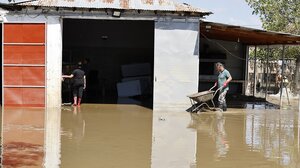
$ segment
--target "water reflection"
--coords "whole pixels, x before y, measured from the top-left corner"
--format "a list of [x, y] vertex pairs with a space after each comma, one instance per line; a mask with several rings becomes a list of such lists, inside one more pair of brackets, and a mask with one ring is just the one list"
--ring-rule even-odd
[[246, 111], [246, 113], [238, 111], [221, 115], [217, 113], [195, 114], [191, 114], [191, 122], [188, 127], [197, 130], [197, 167], [252, 167], [277, 167], [296, 168], [300, 166], [299, 149], [299, 121], [297, 112], [287, 111], [260, 111]]
[[152, 135], [153, 139], [152, 143], [151, 168], [194, 168], [196, 165], [196, 149], [197, 135], [196, 131], [191, 129], [187, 129], [187, 123], [189, 123], [190, 119], [189, 113], [167, 112], [153, 112], [153, 131]]
[[261, 113], [254, 113], [247, 115], [246, 120], [246, 143], [250, 148], [251, 151], [261, 151], [261, 154], [265, 157], [276, 162], [280, 165], [284, 167], [300, 167], [299, 148], [299, 124], [298, 115], [295, 113], [282, 111], [278, 113], [271, 112]]
[[132, 105], [84, 105], [79, 109], [75, 109], [71, 107], [67, 107], [62, 110], [62, 132], [61, 141], [62, 145], [61, 152], [61, 167], [79, 168], [86, 167], [93, 168], [104, 167], [111, 168], [115, 167], [130, 168], [149, 168], [151, 164], [152, 128], [152, 110], [140, 106]]
[[45, 142], [45, 151], [44, 166], [42, 167], [49, 168], [56, 168], [60, 167], [61, 161], [61, 134], [61, 108], [48, 108], [45, 112], [46, 116], [45, 121], [45, 127], [44, 131], [46, 135], [44, 140]]
[[153, 168], [226, 168], [239, 167], [248, 168], [252, 167], [275, 168], [300, 168], [300, 151], [299, 128], [300, 120], [298, 112], [273, 110], [231, 110], [226, 113], [217, 113], [213, 112], [197, 114], [192, 114], [184, 112], [159, 112], [135, 105], [85, 105], [80, 108], [66, 107], [55, 109], [6, 109], [3, 113], [2, 141], [3, 145], [2, 158], [2, 166], [6, 168], [15, 167], [40, 167], [53, 168], [60, 167], [73, 168], [92, 167]]
[[67, 120], [70, 120], [70, 124], [63, 127], [63, 130], [62, 135], [66, 136], [70, 139], [73, 139], [74, 142], [75, 140], [77, 144], [81, 144], [79, 143], [83, 140], [85, 133], [85, 121], [82, 116], [81, 109], [81, 108], [76, 107], [72, 108], [71, 107], [67, 108], [64, 108], [62, 109], [63, 113], [72, 113], [72, 116]]
[[44, 111], [40, 109], [30, 109], [32, 110], [24, 109], [7, 109], [4, 111], [3, 120], [2, 144], [3, 149], [2, 158], [2, 163], [3, 167], [22, 167], [20, 166], [29, 167], [42, 167], [43, 163], [44, 153]]
[[207, 115], [191, 114], [191, 121], [188, 127], [191, 128], [196, 129], [198, 133], [198, 136], [200, 133], [200, 136], [204, 136], [211, 139], [215, 146], [215, 152], [214, 156], [215, 160], [220, 160], [218, 159], [222, 157], [226, 157], [226, 156], [229, 150], [229, 142], [227, 139], [227, 135], [224, 125], [225, 127], [225, 117], [221, 114], [223, 113], [216, 113], [213, 115]]

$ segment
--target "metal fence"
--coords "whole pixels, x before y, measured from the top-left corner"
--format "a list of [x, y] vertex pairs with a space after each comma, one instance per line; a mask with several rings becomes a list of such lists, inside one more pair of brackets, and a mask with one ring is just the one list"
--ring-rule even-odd
[[299, 108], [299, 104], [300, 66], [300, 60], [298, 56], [292, 57], [287, 57], [285, 53], [286, 49], [285, 45], [283, 48], [277, 49], [282, 51], [276, 52], [281, 54], [281, 58], [275, 55], [274, 52], [270, 52], [269, 46], [268, 48], [263, 48], [264, 52], [258, 52], [259, 49], [257, 47], [253, 47], [249, 49], [249, 56], [247, 60], [247, 64], [248, 68], [247, 74], [246, 95], [251, 96], [257, 97], [264, 98], [269, 102], [276, 105], [283, 109], [294, 109]]

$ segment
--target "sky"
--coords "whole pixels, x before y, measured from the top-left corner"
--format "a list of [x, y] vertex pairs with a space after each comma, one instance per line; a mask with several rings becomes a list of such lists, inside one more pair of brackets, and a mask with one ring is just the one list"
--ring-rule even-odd
[[206, 18], [206, 20], [211, 21], [229, 24], [237, 25], [261, 29], [262, 28], [262, 24], [259, 18], [260, 17], [256, 15], [252, 15], [252, 10], [245, 1], [246, 0], [176, 0], [179, 2], [183, 2], [199, 8], [202, 9], [210, 11], [214, 13]]

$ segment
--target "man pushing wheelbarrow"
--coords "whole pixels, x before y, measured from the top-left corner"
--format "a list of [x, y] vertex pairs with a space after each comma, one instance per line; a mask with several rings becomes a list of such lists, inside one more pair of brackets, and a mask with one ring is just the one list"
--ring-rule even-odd
[[[219, 108], [224, 111], [227, 111], [226, 96], [228, 89], [229, 91], [229, 87], [228, 85], [232, 78], [228, 70], [225, 69], [223, 64], [218, 62], [216, 65], [216, 68], [219, 74], [218, 75], [218, 80], [210, 90], [201, 92], [191, 95], [188, 96], [190, 99], [192, 105], [192, 109], [191, 112], [196, 112], [200, 110], [203, 106], [205, 106], [211, 110], [215, 110], [215, 105], [213, 101], [214, 98], [218, 91], [219, 91], [219, 99], [218, 97]], [[210, 107], [208, 103], [209, 103], [210, 101], [213, 106], [213, 108]], [[214, 92], [213, 89], [218, 86], [218, 89]]]
[[212, 89], [218, 86], [218, 88], [221, 88], [219, 92], [218, 102], [219, 104], [219, 108], [223, 110], [223, 111], [227, 111], [226, 96], [227, 93], [229, 89], [228, 83], [232, 80], [232, 78], [229, 71], [225, 69], [224, 65], [222, 63], [218, 62], [217, 64], [216, 62], [216, 70], [217, 70], [219, 74], [218, 75], [218, 81], [216, 82], [215, 83]]

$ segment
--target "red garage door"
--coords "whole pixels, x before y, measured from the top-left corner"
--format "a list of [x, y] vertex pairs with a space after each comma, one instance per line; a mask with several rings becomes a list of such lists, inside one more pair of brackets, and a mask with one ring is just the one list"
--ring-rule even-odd
[[45, 107], [45, 73], [46, 69], [45, 62], [45, 52], [46, 48], [45, 33], [45, 23], [4, 23], [3, 34], [3, 99], [3, 103], [5, 107], [11, 106], [14, 107]]

